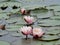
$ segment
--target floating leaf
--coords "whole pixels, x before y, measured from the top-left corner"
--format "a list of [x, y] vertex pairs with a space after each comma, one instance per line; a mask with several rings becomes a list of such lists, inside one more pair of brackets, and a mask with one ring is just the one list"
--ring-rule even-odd
[[49, 27], [51, 28], [47, 28], [45, 32], [45, 34], [54, 35], [56, 35], [60, 33], [60, 27]]
[[10, 43], [4, 41], [0, 41], [0, 45], [10, 45]]
[[59, 26], [60, 25], [60, 21], [56, 20], [52, 20], [46, 19], [47, 20], [38, 21], [38, 23], [42, 23], [43, 24], [39, 24], [37, 25], [44, 26]]
[[37, 13], [37, 17], [40, 18], [48, 18], [54, 15], [53, 14], [53, 13], [49, 11], [45, 13], [41, 13], [38, 15]]
[[14, 20], [6, 20], [7, 23], [11, 24], [12, 23], [16, 23], [18, 21]]
[[0, 19], [5, 18], [3, 19], [8, 19], [10, 17], [6, 15], [8, 14], [2, 13], [0, 15]]
[[56, 17], [57, 16], [60, 16], [60, 12], [55, 12]]
[[[2, 2], [1, 4], [0, 2], [0, 7], [4, 7], [8, 6], [5, 10], [1, 10], [0, 8], [0, 13], [15, 13], [19, 11], [21, 6], [21, 3], [17, 2]], [[17, 9], [13, 9], [12, 7], [14, 6], [19, 7]], [[8, 11], [7, 12], [7, 10], [8, 10]]]
[[10, 31], [19, 31], [19, 27], [20, 28], [24, 25], [10, 25], [6, 26], [7, 29], [5, 30]]
[[57, 35], [60, 37], [60, 34]]
[[6, 29], [7, 31], [11, 31], [15, 32], [16, 30], [16, 32], [20, 29], [18, 28], [12, 28], [10, 29]]
[[16, 37], [20, 37], [21, 35], [21, 33], [19, 33], [15, 32], [14, 34], [14, 32], [9, 35]]
[[60, 11], [60, 6], [53, 6], [51, 7], [47, 7], [47, 9], [54, 9], [54, 11]]
[[59, 20], [60, 20], [60, 16], [52, 16], [54, 17], [50, 17], [50, 19]]
[[53, 42], [43, 42], [42, 45], [54, 45], [56, 41], [51, 41]]
[[41, 38], [39, 38], [39, 40], [46, 41], [51, 41], [59, 39], [60, 38], [56, 35], [50, 36], [52, 35], [43, 35], [43, 37]]
[[52, 34], [50, 35], [59, 34], [60, 32], [60, 30], [50, 30], [45, 33], [47, 34]]
[[55, 45], [60, 45], [60, 40], [59, 40], [57, 41], [56, 41]]
[[0, 36], [2, 36], [8, 34], [8, 32], [3, 30], [0, 30]]
[[14, 28], [19, 28], [23, 26], [24, 25], [12, 25], [14, 24], [6, 26], [7, 29]]

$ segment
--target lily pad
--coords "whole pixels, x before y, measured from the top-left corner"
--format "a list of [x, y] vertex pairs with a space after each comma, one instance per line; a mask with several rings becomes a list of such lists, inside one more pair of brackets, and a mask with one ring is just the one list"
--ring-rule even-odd
[[43, 13], [43, 15], [48, 13], [48, 11], [44, 10], [36, 9], [38, 10], [33, 10], [31, 11], [31, 15], [37, 15], [38, 17], [38, 15], [42, 16]]
[[60, 37], [60, 34], [57, 35]]
[[51, 41], [53, 42], [43, 42], [42, 45], [54, 45], [56, 41]]
[[11, 18], [10, 16], [10, 19], [6, 20], [8, 23], [15, 23], [21, 19], [15, 18], [17, 17]]
[[56, 41], [55, 45], [60, 45], [60, 40], [59, 40], [57, 41]]
[[56, 35], [60, 33], [60, 28], [58, 27], [51, 27], [47, 29], [46, 28], [45, 34], [54, 35]]
[[15, 20], [6, 20], [6, 22], [10, 24], [18, 22]]
[[18, 28], [10, 28], [12, 29], [7, 29], [5, 30], [15, 32], [16, 30], [16, 32], [20, 29]]
[[56, 35], [52, 35], [54, 36], [48, 35], [43, 35], [43, 37], [41, 38], [39, 38], [39, 40], [44, 41], [51, 41], [58, 40], [60, 38]]
[[54, 17], [50, 17], [50, 19], [59, 20], [60, 20], [60, 16], [52, 16]]
[[41, 13], [38, 15], [37, 13], [37, 18], [48, 18], [54, 15], [53, 14], [53, 13], [49, 11], [45, 13]]
[[0, 15], [0, 19], [5, 18], [3, 19], [8, 19], [10, 17], [6, 15], [8, 14], [2, 13]]
[[9, 35], [16, 37], [20, 37], [21, 35], [21, 33], [20, 33], [14, 32], [16, 33], [12, 33]]
[[6, 26], [7, 29], [14, 28], [19, 28], [23, 26], [24, 25], [15, 25], [14, 24]]
[[5, 0], [0, 0], [0, 2], [3, 2], [7, 0]]
[[3, 30], [0, 30], [0, 36], [2, 36], [8, 34], [8, 32]]
[[[12, 13], [15, 13], [19, 11], [21, 6], [21, 3], [17, 2], [2, 2], [1, 4], [0, 2], [0, 7], [3, 7], [8, 6], [5, 10], [1, 10], [0, 8], [0, 13], [4, 13], [2, 12], [6, 13], [10, 13], [8, 12]], [[12, 7], [14, 6], [19, 7], [17, 9], [13, 9]], [[7, 10], [8, 10], [8, 11], [7, 12]]]
[[55, 35], [60, 33], [60, 30], [51, 30], [49, 31], [48, 31], [44, 34], [48, 34]]
[[10, 43], [4, 41], [0, 41], [0, 45], [10, 45]]
[[47, 9], [54, 9], [54, 11], [60, 11], [60, 6], [53, 6], [51, 7], [47, 7]]
[[60, 16], [60, 12], [55, 12], [56, 17], [57, 16]]
[[24, 25], [10, 25], [6, 26], [7, 29], [5, 30], [10, 31], [19, 31], [19, 27], [20, 28]]
[[25, 19], [19, 19], [21, 20], [17, 21], [16, 25], [17, 23], [17, 25], [22, 24], [28, 24], [23, 20]]
[[0, 3], [0, 7], [4, 5], [5, 7], [5, 5], [9, 7], [15, 6], [14, 5], [18, 7], [21, 6], [21, 3], [17, 2], [11, 2], [13, 1], [9, 2], [4, 2]]
[[39, 24], [37, 25], [44, 26], [59, 26], [60, 25], [60, 21], [56, 20], [52, 20], [46, 19], [47, 20], [38, 21], [38, 23], [42, 23], [43, 24]]
[[33, 10], [37, 8], [41, 8], [45, 6], [46, 5], [38, 5], [35, 4], [31, 5], [27, 5], [21, 6], [27, 9], [28, 10]]

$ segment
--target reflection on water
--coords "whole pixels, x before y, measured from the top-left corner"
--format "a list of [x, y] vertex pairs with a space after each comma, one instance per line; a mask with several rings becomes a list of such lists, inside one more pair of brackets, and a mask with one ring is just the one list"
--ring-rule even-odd
[[20, 39], [14, 42], [13, 45], [41, 45], [42, 42], [40, 41], [35, 40], [31, 38], [26, 40], [22, 38], [23, 39]]

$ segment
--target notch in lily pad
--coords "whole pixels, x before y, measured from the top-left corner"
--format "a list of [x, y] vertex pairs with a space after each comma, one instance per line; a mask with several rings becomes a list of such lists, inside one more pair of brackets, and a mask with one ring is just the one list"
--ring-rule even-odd
[[4, 10], [8, 8], [8, 6], [4, 6], [6, 7], [3, 6], [1, 7], [0, 7], [3, 11]]
[[14, 5], [12, 8], [14, 9], [21, 8]]

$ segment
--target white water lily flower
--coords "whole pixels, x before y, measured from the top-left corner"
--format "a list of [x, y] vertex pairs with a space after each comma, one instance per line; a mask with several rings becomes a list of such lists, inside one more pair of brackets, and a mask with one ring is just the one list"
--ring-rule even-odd
[[33, 28], [33, 37], [37, 37], [35, 38], [40, 37], [44, 34], [44, 33], [41, 28]]

